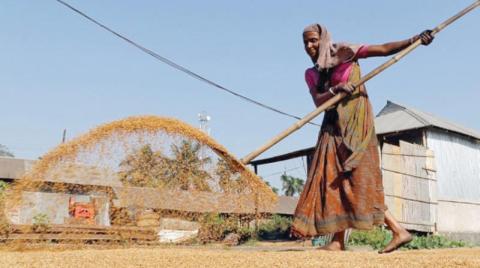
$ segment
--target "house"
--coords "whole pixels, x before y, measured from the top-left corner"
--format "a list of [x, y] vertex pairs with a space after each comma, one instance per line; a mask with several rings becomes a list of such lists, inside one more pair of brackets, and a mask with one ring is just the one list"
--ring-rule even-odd
[[[53, 224], [74, 224], [81, 223], [82, 219], [90, 224], [100, 226], [110, 226], [110, 200], [113, 192], [111, 186], [121, 186], [121, 182], [116, 177], [104, 170], [100, 170], [90, 167], [75, 167], [73, 171], [66, 176], [59, 175], [66, 170], [55, 170], [43, 180], [41, 187], [30, 187], [23, 189], [20, 204], [9, 204], [9, 200], [6, 200], [7, 208], [6, 215], [12, 223], [18, 225], [35, 223], [35, 219], [40, 215], [44, 216]], [[12, 182], [16, 180], [21, 180], [23, 175], [34, 165], [36, 161], [12, 158], [0, 158], [0, 180], [8, 182]], [[65, 169], [71, 169], [74, 167], [62, 167]]]
[[[427, 153], [423, 167], [420, 163], [422, 157], [416, 156], [402, 156], [404, 162], [410, 163], [410, 167], [415, 166], [417, 175], [422, 173], [434, 180], [423, 180], [424, 184], [430, 185], [430, 192], [426, 195], [427, 187], [423, 188], [423, 199], [420, 193], [412, 195], [418, 197], [417, 204], [426, 201], [430, 202], [431, 218], [427, 224], [433, 224], [433, 231], [465, 240], [480, 241], [480, 189], [480, 133], [476, 131], [445, 120], [425, 112], [389, 101], [377, 116], [375, 123], [378, 138], [382, 147], [382, 160], [389, 160], [385, 152], [385, 144], [403, 147], [407, 142], [410, 148], [417, 147], [413, 152], [423, 151]], [[408, 174], [402, 174], [404, 199], [409, 192], [407, 188], [414, 185], [408, 184], [407, 180], [413, 181], [410, 172], [404, 172]], [[387, 174], [393, 172], [384, 171], [384, 180], [392, 177]], [[407, 209], [408, 205], [404, 204], [403, 209]], [[385, 162], [381, 165], [385, 170]]]

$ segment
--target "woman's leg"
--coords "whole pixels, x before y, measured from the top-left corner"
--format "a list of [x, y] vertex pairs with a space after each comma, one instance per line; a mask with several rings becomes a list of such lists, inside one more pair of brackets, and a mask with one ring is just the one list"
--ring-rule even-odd
[[398, 223], [391, 213], [387, 210], [386, 212], [385, 210], [385, 222], [389, 229], [392, 231], [393, 235], [392, 239], [388, 245], [382, 250], [379, 251], [379, 253], [387, 253], [391, 252], [395, 250], [399, 247], [411, 241], [412, 237], [410, 233]]
[[336, 251], [340, 251], [345, 250], [345, 230], [340, 232], [335, 233], [333, 238], [331, 242], [328, 244], [320, 248], [321, 250]]

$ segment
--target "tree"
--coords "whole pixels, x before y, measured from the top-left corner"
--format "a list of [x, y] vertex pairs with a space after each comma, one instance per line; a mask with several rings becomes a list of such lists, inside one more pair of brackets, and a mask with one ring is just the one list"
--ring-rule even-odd
[[285, 172], [281, 177], [282, 185], [282, 191], [283, 189], [285, 195], [288, 196], [293, 196], [298, 193], [299, 194], [303, 191], [304, 181], [303, 179], [302, 179], [287, 175]]
[[200, 157], [201, 144], [185, 140], [180, 145], [172, 144], [171, 149], [173, 156], [172, 158], [167, 157], [159, 151], [153, 151], [150, 145], [146, 145], [137, 151], [129, 155], [120, 163], [121, 171], [119, 174], [121, 181], [126, 185], [141, 187], [166, 187], [174, 189], [190, 190], [193, 189], [203, 191], [211, 191], [209, 184], [211, 177], [209, 173], [203, 169], [205, 165], [211, 162], [210, 157]]
[[1, 144], [0, 145], [0, 156], [13, 157], [15, 157], [13, 153], [5, 146]]
[[147, 144], [135, 152], [127, 156], [120, 164], [122, 171], [119, 172], [120, 180], [126, 185], [140, 187], [160, 187], [168, 183], [167, 179], [169, 170], [169, 159], [165, 157], [159, 152], [154, 152], [149, 144]]
[[175, 158], [171, 160], [170, 164], [171, 172], [172, 179], [176, 186], [183, 190], [188, 190], [193, 189], [203, 191], [212, 191], [208, 183], [212, 178], [208, 172], [203, 169], [203, 167], [211, 162], [211, 157], [200, 157], [201, 144], [184, 139], [180, 145], [172, 144], [171, 149]]

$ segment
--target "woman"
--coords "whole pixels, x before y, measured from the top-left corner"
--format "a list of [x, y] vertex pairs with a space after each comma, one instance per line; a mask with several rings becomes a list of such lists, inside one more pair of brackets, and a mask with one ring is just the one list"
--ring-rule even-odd
[[334, 233], [333, 242], [321, 248], [327, 250], [345, 250], [344, 233], [346, 229], [351, 228], [367, 230], [384, 223], [393, 231], [393, 239], [380, 253], [391, 252], [402, 245], [411, 241], [412, 237], [393, 217], [388, 211], [385, 206], [376, 135], [374, 129], [374, 116], [364, 84], [356, 88], [351, 85], [361, 78], [358, 59], [371, 57], [392, 55], [407, 47], [419, 38], [425, 46], [433, 41], [432, 31], [425, 31], [421, 34], [406, 40], [377, 45], [352, 45], [332, 42], [326, 28], [316, 23], [304, 28], [303, 37], [305, 49], [315, 66], [306, 70], [305, 78], [314, 102], [317, 107], [341, 92], [348, 94], [343, 100], [326, 111], [308, 178], [296, 209], [292, 231], [295, 236], [309, 237]]

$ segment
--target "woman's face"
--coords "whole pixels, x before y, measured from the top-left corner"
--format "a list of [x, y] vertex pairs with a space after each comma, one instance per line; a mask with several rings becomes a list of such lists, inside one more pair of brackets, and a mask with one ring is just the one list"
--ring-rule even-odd
[[306, 52], [314, 62], [316, 61], [319, 55], [320, 35], [318, 32], [305, 32], [303, 35], [304, 46]]

